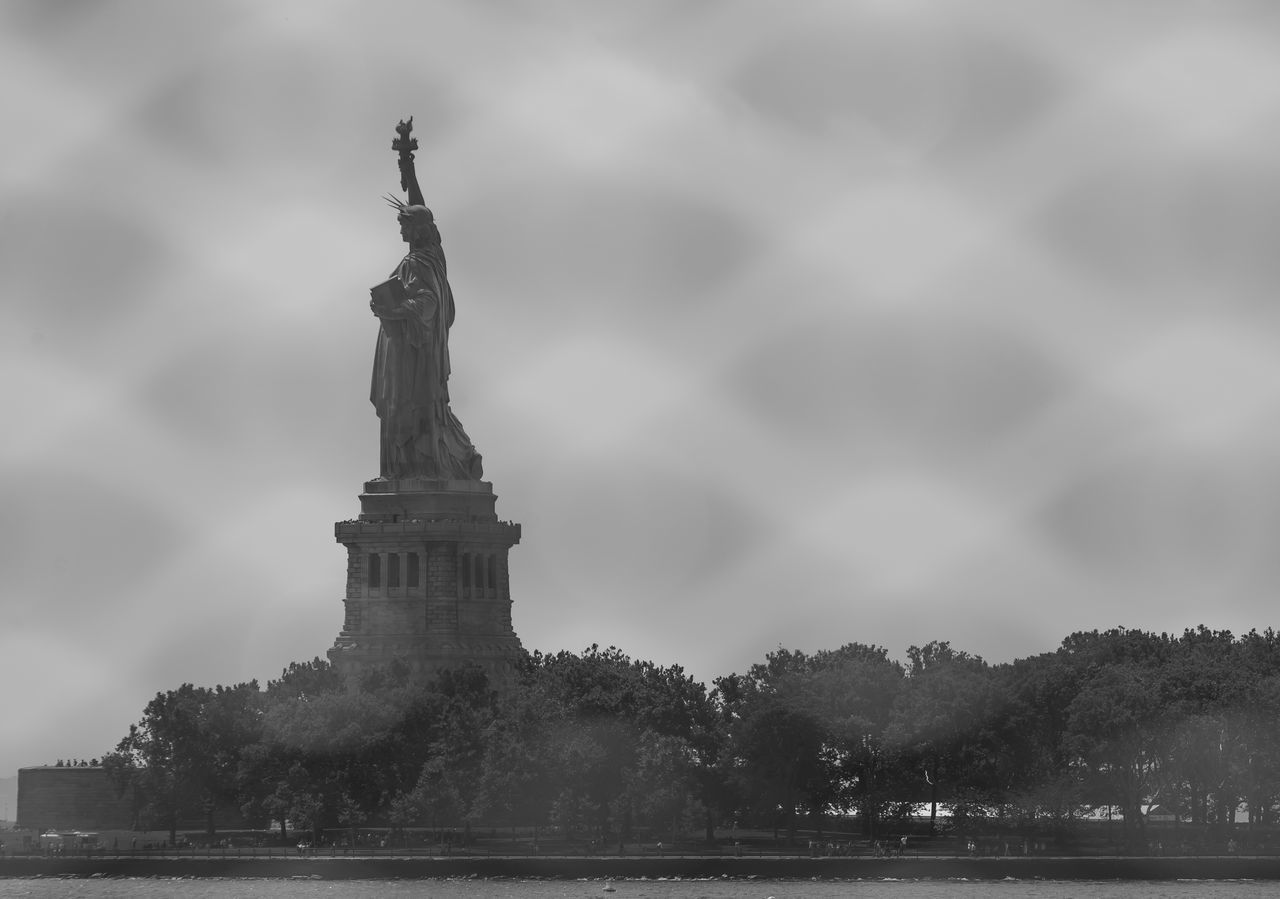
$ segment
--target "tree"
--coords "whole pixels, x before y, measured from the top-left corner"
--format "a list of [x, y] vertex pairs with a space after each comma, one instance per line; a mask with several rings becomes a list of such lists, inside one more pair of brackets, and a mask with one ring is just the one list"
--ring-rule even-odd
[[132, 783], [141, 798], [143, 816], [165, 826], [173, 843], [179, 823], [186, 818], [203, 817], [208, 834], [213, 834], [216, 809], [236, 796], [236, 777], [244, 747], [256, 740], [259, 730], [258, 684], [251, 682], [232, 687], [198, 688], [186, 683], [176, 690], [160, 693], [145, 707], [142, 720], [133, 726], [105, 763], [119, 783]]
[[[531, 654], [523, 666], [516, 696], [502, 707], [516, 718], [495, 724], [496, 738], [485, 763], [488, 801], [501, 809], [536, 808], [536, 820], [552, 821], [569, 833], [582, 833], [602, 843], [616, 836], [629, 840], [634, 824], [649, 814], [638, 805], [635, 785], [656, 762], [643, 757], [642, 746], [677, 746], [660, 738], [679, 740], [681, 755], [695, 771], [703, 771], [718, 755], [719, 717], [703, 686], [687, 676], [679, 666], [663, 667], [651, 662], [632, 660], [618, 648], [593, 645], [581, 653]], [[679, 789], [693, 795], [711, 782], [692, 773], [679, 779]], [[498, 768], [500, 758], [515, 763], [509, 775]], [[530, 710], [542, 712], [544, 721], [529, 720]], [[700, 797], [688, 795], [685, 807]]]
[[735, 750], [743, 762], [740, 772], [743, 791], [757, 814], [778, 814], [785, 825], [788, 843], [795, 842], [797, 808], [815, 809], [824, 807], [834, 795], [835, 774], [830, 756], [825, 751], [830, 736], [818, 718], [809, 712], [780, 705], [772, 706], [747, 713], [735, 735]]
[[311, 830], [317, 839], [321, 828], [338, 824], [351, 828], [352, 822], [385, 812], [397, 795], [412, 788], [424, 762], [438, 715], [439, 699], [400, 671], [378, 671], [358, 682], [343, 681], [324, 661], [291, 667], [280, 680], [269, 685], [263, 705], [261, 740], [246, 753], [241, 777], [243, 809], [249, 818], [279, 821], [282, 839], [287, 839], [286, 819]]
[[1087, 774], [1087, 781], [1097, 804], [1117, 805], [1123, 816], [1125, 837], [1131, 849], [1140, 849], [1145, 843], [1143, 804], [1158, 785], [1158, 770], [1165, 758], [1169, 723], [1155, 698], [1160, 695], [1157, 671], [1130, 662], [1099, 669], [1086, 679], [1069, 709], [1070, 742]]
[[558, 763], [558, 755], [553, 749], [554, 735], [564, 730], [567, 714], [564, 704], [549, 694], [544, 683], [524, 680], [515, 691], [504, 699], [486, 732], [480, 784], [483, 808], [514, 827], [517, 823], [531, 824], [536, 830], [548, 823], [551, 807], [566, 773]]
[[1242, 688], [1236, 701], [1242, 745], [1240, 787], [1248, 811], [1250, 831], [1276, 822], [1276, 808], [1280, 801], [1280, 635], [1270, 629], [1262, 633], [1252, 631], [1240, 638], [1235, 663]]
[[414, 813], [428, 820], [435, 826], [444, 823], [461, 826], [464, 831], [464, 842], [469, 842], [471, 824], [479, 819], [484, 809], [483, 773], [487, 734], [493, 721], [495, 696], [489, 688], [486, 674], [480, 668], [466, 668], [458, 671], [443, 671], [433, 690], [440, 700], [436, 708], [434, 734], [414, 787], [399, 800], [398, 809], [402, 817], [412, 817]]
[[[1069, 740], [1069, 712], [1086, 672], [1062, 651], [1038, 655], [996, 667], [992, 672], [996, 682], [988, 752], [992, 752], [994, 769], [990, 776], [1025, 817], [1033, 821], [1044, 817], [1057, 837], [1066, 839], [1086, 807], [1082, 768], [1077, 752]], [[988, 803], [997, 800], [998, 794], [987, 794]]]
[[887, 739], [900, 752], [909, 782], [926, 786], [930, 809], [930, 833], [936, 833], [939, 797], [954, 803], [964, 794], [990, 794], [994, 784], [991, 775], [996, 762], [991, 749], [991, 728], [997, 713], [994, 705], [996, 686], [992, 671], [981, 658], [951, 649], [950, 643], [934, 641], [922, 647], [913, 646], [908, 649], [909, 666], [907, 679], [894, 706]]
[[626, 772], [623, 799], [625, 807], [634, 817], [636, 823], [652, 832], [668, 832], [674, 841], [687, 823], [702, 818], [706, 811], [698, 797], [699, 785], [696, 775], [698, 761], [691, 745], [683, 737], [660, 734], [647, 730], [640, 735], [634, 765]]
[[797, 808], [803, 808], [813, 815], [821, 831], [823, 816], [833, 808], [859, 807], [866, 833], [870, 838], [890, 800], [893, 765], [885, 737], [891, 711], [904, 675], [901, 666], [890, 659], [883, 648], [854, 643], [812, 655], [780, 648], [743, 674], [717, 678], [715, 695], [727, 720], [732, 755], [743, 791], [742, 804], [745, 809], [778, 808], [787, 827], [789, 841], [794, 841]]

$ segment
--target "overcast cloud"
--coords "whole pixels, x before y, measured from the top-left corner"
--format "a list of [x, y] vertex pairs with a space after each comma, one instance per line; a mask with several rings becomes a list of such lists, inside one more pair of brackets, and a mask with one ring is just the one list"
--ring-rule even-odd
[[780, 644], [810, 651], [858, 641], [904, 650], [937, 638], [996, 662], [1052, 649], [1074, 629], [1267, 628], [1280, 578], [1280, 252], [1280, 9], [1270, 2], [647, 2], [625, 3], [11, 2], [0, 5], [0, 374], [0, 570], [3, 574], [1, 771], [109, 751], [157, 690], [276, 677], [288, 662], [323, 655], [341, 628], [346, 558], [331, 525], [356, 514], [361, 483], [377, 473], [377, 423], [367, 395], [376, 325], [366, 295], [403, 254], [393, 213], [378, 198], [399, 185], [391, 141], [397, 119], [415, 116], [420, 178], [442, 232], [459, 313], [452, 333], [453, 407], [483, 455], [503, 516], [524, 524], [512, 558], [515, 628], [529, 650], [579, 650], [594, 641], [710, 679], [748, 666]]

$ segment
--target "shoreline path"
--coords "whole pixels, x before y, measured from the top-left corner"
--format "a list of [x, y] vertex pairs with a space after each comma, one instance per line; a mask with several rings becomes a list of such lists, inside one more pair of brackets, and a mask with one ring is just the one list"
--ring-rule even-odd
[[1129, 856], [976, 858], [935, 856], [910, 856], [901, 858], [760, 856], [753, 857], [689, 856], [660, 857], [412, 855], [408, 854], [292, 855], [232, 850], [194, 853], [101, 853], [72, 856], [11, 856], [0, 860], [0, 878], [53, 876], [74, 877], [310, 877], [324, 879], [456, 878], [461, 877], [528, 879], [748, 879], [841, 879], [1002, 880], [1110, 880], [1247, 879], [1280, 881], [1280, 856], [1136, 857]]

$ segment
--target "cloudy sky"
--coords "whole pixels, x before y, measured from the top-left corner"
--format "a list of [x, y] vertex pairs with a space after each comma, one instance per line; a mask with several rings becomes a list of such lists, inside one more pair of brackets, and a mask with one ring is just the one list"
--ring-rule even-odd
[[1280, 10], [1272, 2], [915, 2], [270, 2], [9, 2], [0, 5], [0, 363], [4, 438], [0, 443], [0, 771], [109, 750], [158, 689], [275, 677], [289, 661], [323, 655], [341, 627], [346, 559], [331, 525], [356, 514], [361, 483], [377, 473], [377, 423], [367, 395], [376, 325], [366, 299], [402, 255], [394, 215], [378, 197], [399, 187], [391, 140], [399, 118], [415, 116], [421, 183], [442, 229], [459, 314], [452, 335], [454, 408], [483, 454], [501, 515], [525, 526], [512, 558], [515, 627], [527, 648], [554, 651], [602, 643], [709, 679], [748, 666], [779, 645], [811, 651], [857, 641], [904, 649], [937, 638], [997, 662], [1053, 649], [1070, 631], [1117, 626], [1174, 631], [1201, 623], [1240, 632], [1274, 625], [1280, 538]]

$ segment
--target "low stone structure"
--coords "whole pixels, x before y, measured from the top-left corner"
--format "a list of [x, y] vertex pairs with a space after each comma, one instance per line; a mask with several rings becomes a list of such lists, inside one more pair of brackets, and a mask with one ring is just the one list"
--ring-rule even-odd
[[130, 830], [135, 824], [135, 803], [132, 791], [121, 792], [102, 766], [39, 766], [19, 769], [18, 778], [17, 823], [19, 828], [40, 832], [64, 829], [87, 830]]

